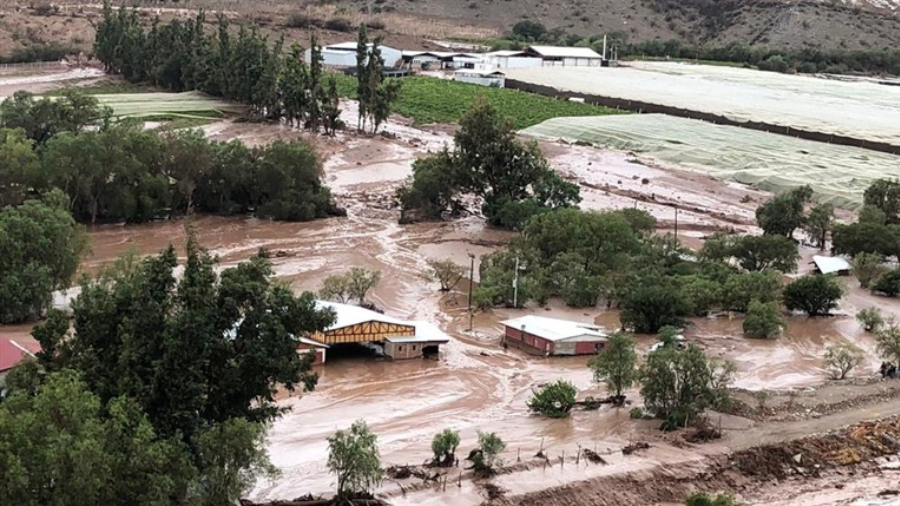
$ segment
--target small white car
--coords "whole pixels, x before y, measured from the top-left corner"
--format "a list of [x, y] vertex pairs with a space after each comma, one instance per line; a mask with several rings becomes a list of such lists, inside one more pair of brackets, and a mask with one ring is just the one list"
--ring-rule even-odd
[[[686, 348], [686, 344], [684, 340], [684, 335], [675, 335], [676, 342], [676, 346], [678, 349], [682, 349]], [[653, 352], [663, 347], [665, 343], [661, 341], [655, 343], [649, 348], [649, 352]]]

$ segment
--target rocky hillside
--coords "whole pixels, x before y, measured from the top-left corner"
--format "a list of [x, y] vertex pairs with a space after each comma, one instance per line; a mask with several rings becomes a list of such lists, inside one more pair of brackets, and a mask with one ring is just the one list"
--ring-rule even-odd
[[521, 19], [538, 19], [550, 28], [560, 27], [569, 32], [586, 36], [600, 33], [621, 32], [634, 42], [656, 38], [715, 44], [734, 42], [751, 43], [791, 49], [810, 47], [859, 49], [893, 47], [900, 43], [900, 17], [897, 10], [900, 0], [826, 0], [820, 1], [748, 0], [338, 0], [349, 12], [370, 9], [374, 12], [408, 13], [472, 23], [506, 30]]

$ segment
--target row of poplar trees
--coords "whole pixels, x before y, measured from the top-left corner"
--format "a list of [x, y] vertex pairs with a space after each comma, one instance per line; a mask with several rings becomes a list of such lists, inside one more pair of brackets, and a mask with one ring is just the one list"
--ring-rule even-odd
[[313, 37], [310, 64], [303, 62], [303, 47], [293, 43], [285, 53], [283, 36], [270, 45], [268, 37], [242, 26], [234, 37], [226, 17], [219, 15], [216, 33], [204, 33], [205, 15], [201, 11], [195, 18], [184, 21], [175, 19], [165, 24], [155, 19], [148, 31], [143, 27], [137, 12], [121, 7], [116, 13], [107, 0], [104, 5], [103, 18], [98, 26], [94, 51], [108, 72], [120, 74], [130, 82], [145, 82], [176, 92], [196, 90], [248, 105], [251, 113], [273, 120], [282, 120], [317, 132], [321, 128], [330, 134], [341, 126], [338, 87], [334, 77], [326, 78], [322, 66], [321, 49]]
[[[314, 35], [311, 41], [311, 54], [308, 63], [304, 62], [302, 47], [294, 42], [285, 53], [283, 35], [273, 44], [253, 28], [240, 27], [235, 37], [225, 16], [218, 15], [218, 29], [210, 35], [204, 32], [205, 16], [202, 10], [195, 18], [184, 21], [176, 19], [164, 24], [155, 18], [149, 30], [143, 28], [137, 10], [128, 10], [123, 6], [115, 12], [107, 0], [95, 39], [95, 52], [107, 72], [120, 74], [130, 82], [146, 82], [175, 92], [196, 90], [249, 105], [251, 113], [273, 120], [284, 120], [289, 124], [332, 134], [341, 127], [338, 83], [334, 75], [326, 75], [323, 69], [321, 49]], [[357, 96], [359, 103], [358, 130], [365, 131], [368, 125], [374, 134], [391, 113], [391, 106], [399, 98], [400, 86], [398, 79], [383, 79], [384, 61], [379, 46], [380, 40], [369, 41], [365, 25], [360, 25], [357, 50]]]

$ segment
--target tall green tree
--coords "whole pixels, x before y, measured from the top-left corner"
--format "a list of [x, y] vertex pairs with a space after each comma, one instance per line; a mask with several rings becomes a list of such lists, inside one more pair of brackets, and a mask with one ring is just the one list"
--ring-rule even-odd
[[69, 287], [78, 267], [82, 254], [88, 249], [87, 237], [66, 209], [66, 198], [56, 190], [44, 196], [42, 200], [29, 200], [18, 206], [8, 206], [0, 210], [0, 323], [14, 323], [33, 320], [41, 316], [51, 307], [53, 291]]
[[843, 286], [835, 277], [826, 275], [808, 275], [799, 278], [785, 287], [783, 294], [784, 304], [790, 310], [802, 310], [810, 316], [821, 316], [828, 315], [832, 309], [836, 308], [845, 291]]
[[815, 206], [810, 212], [803, 226], [804, 231], [809, 235], [819, 249], [824, 249], [826, 245], [828, 235], [834, 227], [834, 208], [832, 204], [825, 203]]
[[900, 181], [889, 179], [878, 179], [871, 184], [864, 192], [864, 205], [876, 208], [882, 212], [886, 224], [892, 224], [900, 222]]
[[665, 421], [664, 428], [669, 429], [690, 424], [706, 408], [722, 402], [724, 390], [730, 382], [730, 375], [734, 370], [729, 367], [722, 367], [707, 359], [703, 352], [694, 345], [689, 345], [684, 351], [671, 347], [663, 347], [649, 355], [646, 362], [641, 369], [641, 394], [644, 399], [645, 406]]
[[377, 436], [372, 433], [364, 421], [360, 420], [353, 423], [348, 430], [339, 430], [332, 436], [328, 438], [329, 450], [327, 465], [329, 469], [337, 477], [337, 498], [349, 498], [355, 495], [369, 493], [383, 480], [383, 474], [377, 442]]
[[33, 394], [19, 391], [0, 403], [0, 486], [0, 503], [27, 506], [65, 506], [77, 504], [87, 506], [122, 506], [138, 504], [169, 506], [192, 477], [189, 463], [177, 442], [159, 438], [150, 422], [133, 400], [125, 397], [117, 397], [104, 406], [72, 370], [51, 374]]
[[616, 397], [622, 397], [625, 390], [631, 387], [637, 378], [637, 370], [636, 366], [637, 358], [633, 339], [626, 334], [618, 332], [610, 335], [606, 344], [588, 363], [588, 367], [592, 370], [594, 381], [599, 382], [604, 381], [609, 392]]
[[807, 185], [790, 190], [774, 197], [759, 207], [756, 211], [757, 222], [766, 235], [781, 235], [789, 238], [793, 238], [793, 232], [804, 224], [805, 216], [804, 212], [805, 206], [812, 199], [812, 189]]

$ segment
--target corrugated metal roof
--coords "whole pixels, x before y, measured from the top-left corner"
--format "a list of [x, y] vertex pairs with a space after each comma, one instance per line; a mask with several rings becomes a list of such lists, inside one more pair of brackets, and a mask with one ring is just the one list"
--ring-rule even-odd
[[455, 71], [456, 74], [470, 74], [482, 76], [506, 76], [503, 72], [497, 70], [481, 69], [460, 69]]
[[830, 257], [815, 255], [813, 257], [813, 262], [821, 273], [826, 274], [836, 273], [842, 271], [850, 271], [850, 264], [845, 259], [838, 257]]
[[10, 370], [23, 359], [27, 357], [33, 357], [35, 353], [39, 352], [41, 348], [38, 343], [30, 342], [19, 342], [12, 339], [0, 338], [0, 372]]
[[487, 56], [508, 57], [525, 56], [527, 53], [525, 51], [517, 50], [498, 50], [494, 51], [484, 54]]
[[591, 49], [586, 47], [572, 47], [550, 46], [530, 46], [529, 49], [544, 57], [577, 58], [591, 58], [600, 59], [603, 57]]
[[353, 305], [326, 301], [316, 301], [317, 309], [323, 309], [328, 308], [333, 309], [336, 315], [336, 320], [334, 324], [326, 330], [331, 330], [371, 321], [376, 321], [401, 325], [413, 325], [413, 323], [394, 318], [381, 313]]
[[602, 328], [594, 324], [577, 322], [533, 315], [527, 315], [521, 317], [500, 322], [505, 326], [517, 329], [553, 342], [569, 340], [575, 338], [594, 338], [589, 340], [605, 340], [606, 335]]
[[317, 341], [301, 336], [300, 335], [299, 341], [304, 344], [316, 347], [323, 348], [331, 348], [328, 344]]
[[436, 326], [428, 322], [422, 321], [408, 322], [415, 326], [416, 332], [414, 336], [388, 337], [387, 341], [394, 343], [422, 343], [426, 342], [433, 343], [445, 343], [450, 341], [449, 336], [442, 331]]

